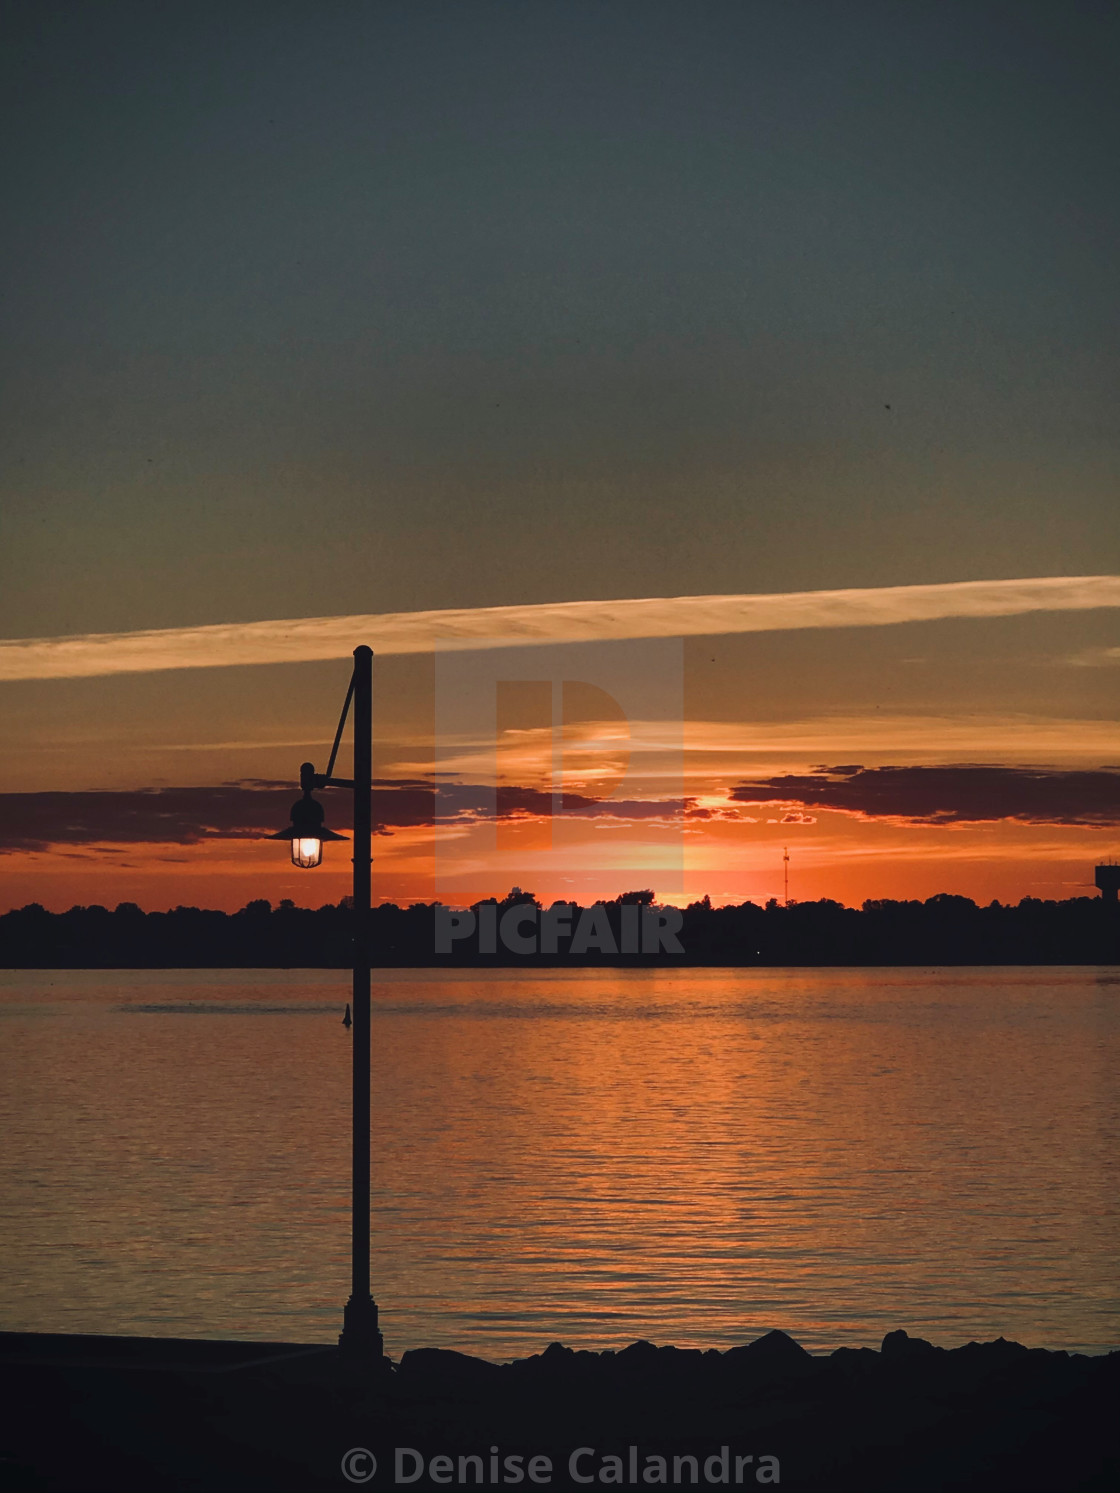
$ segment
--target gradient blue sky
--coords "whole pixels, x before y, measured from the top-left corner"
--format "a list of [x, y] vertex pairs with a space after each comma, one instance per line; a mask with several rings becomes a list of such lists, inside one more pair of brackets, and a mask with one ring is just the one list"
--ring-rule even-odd
[[9, 148], [4, 168], [5, 532], [0, 636], [13, 636], [432, 606], [1100, 572], [1116, 549], [1118, 12], [1107, 4], [654, 4], [51, 4], [9, 5], [2, 94]]

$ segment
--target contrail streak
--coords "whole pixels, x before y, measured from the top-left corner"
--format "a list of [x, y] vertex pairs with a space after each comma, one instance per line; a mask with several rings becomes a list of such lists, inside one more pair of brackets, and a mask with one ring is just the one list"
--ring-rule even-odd
[[373, 614], [212, 625], [188, 628], [0, 641], [0, 681], [72, 678], [148, 671], [325, 660], [347, 657], [359, 642], [382, 654], [405, 654], [440, 649], [470, 649], [642, 638], [732, 634], [793, 629], [875, 626], [949, 618], [985, 618], [1045, 610], [1077, 610], [1120, 606], [1120, 576], [1040, 578], [784, 593], [568, 602], [518, 606]]

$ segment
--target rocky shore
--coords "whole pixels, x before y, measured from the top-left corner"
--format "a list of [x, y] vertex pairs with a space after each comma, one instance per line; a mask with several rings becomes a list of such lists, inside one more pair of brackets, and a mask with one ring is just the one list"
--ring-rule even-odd
[[408, 1351], [397, 1364], [354, 1365], [330, 1347], [0, 1333], [0, 1485], [7, 1493], [166, 1490], [260, 1490], [498, 1488], [778, 1487], [802, 1490], [999, 1490], [1011, 1493], [1120, 1488], [1116, 1409], [1120, 1399], [1120, 1353], [1086, 1356], [1024, 1347], [1002, 1339], [945, 1350], [896, 1330], [876, 1350], [844, 1348], [813, 1356], [780, 1331], [720, 1353], [635, 1343], [619, 1352], [574, 1352], [555, 1343], [541, 1354], [503, 1365], [436, 1348]]

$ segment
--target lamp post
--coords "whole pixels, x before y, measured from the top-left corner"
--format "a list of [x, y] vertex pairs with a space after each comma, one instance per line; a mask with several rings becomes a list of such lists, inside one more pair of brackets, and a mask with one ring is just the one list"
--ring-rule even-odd
[[[378, 1326], [378, 1308], [371, 1295], [370, 1266], [370, 965], [369, 932], [371, 900], [372, 650], [364, 645], [354, 649], [354, 669], [325, 774], [318, 774], [311, 763], [301, 765], [300, 781], [303, 797], [292, 806], [290, 827], [269, 838], [290, 840], [293, 865], [311, 869], [321, 863], [323, 842], [345, 838], [325, 828], [323, 808], [311, 796], [313, 790], [333, 786], [351, 788], [353, 795], [353, 900], [352, 1209], [351, 1294], [345, 1308], [339, 1345], [350, 1356], [381, 1360], [384, 1340]], [[350, 704], [354, 711], [353, 779], [342, 779], [332, 775]]]

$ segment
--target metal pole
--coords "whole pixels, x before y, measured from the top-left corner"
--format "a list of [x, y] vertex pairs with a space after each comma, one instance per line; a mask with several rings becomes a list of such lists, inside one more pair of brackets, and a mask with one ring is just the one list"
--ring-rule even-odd
[[340, 1347], [362, 1357], [381, 1359], [384, 1341], [378, 1327], [378, 1310], [370, 1291], [370, 946], [369, 931], [371, 899], [372, 650], [363, 645], [354, 650], [353, 857], [353, 932], [354, 936], [352, 1125], [353, 1129], [352, 1210], [352, 1292], [345, 1309]]

